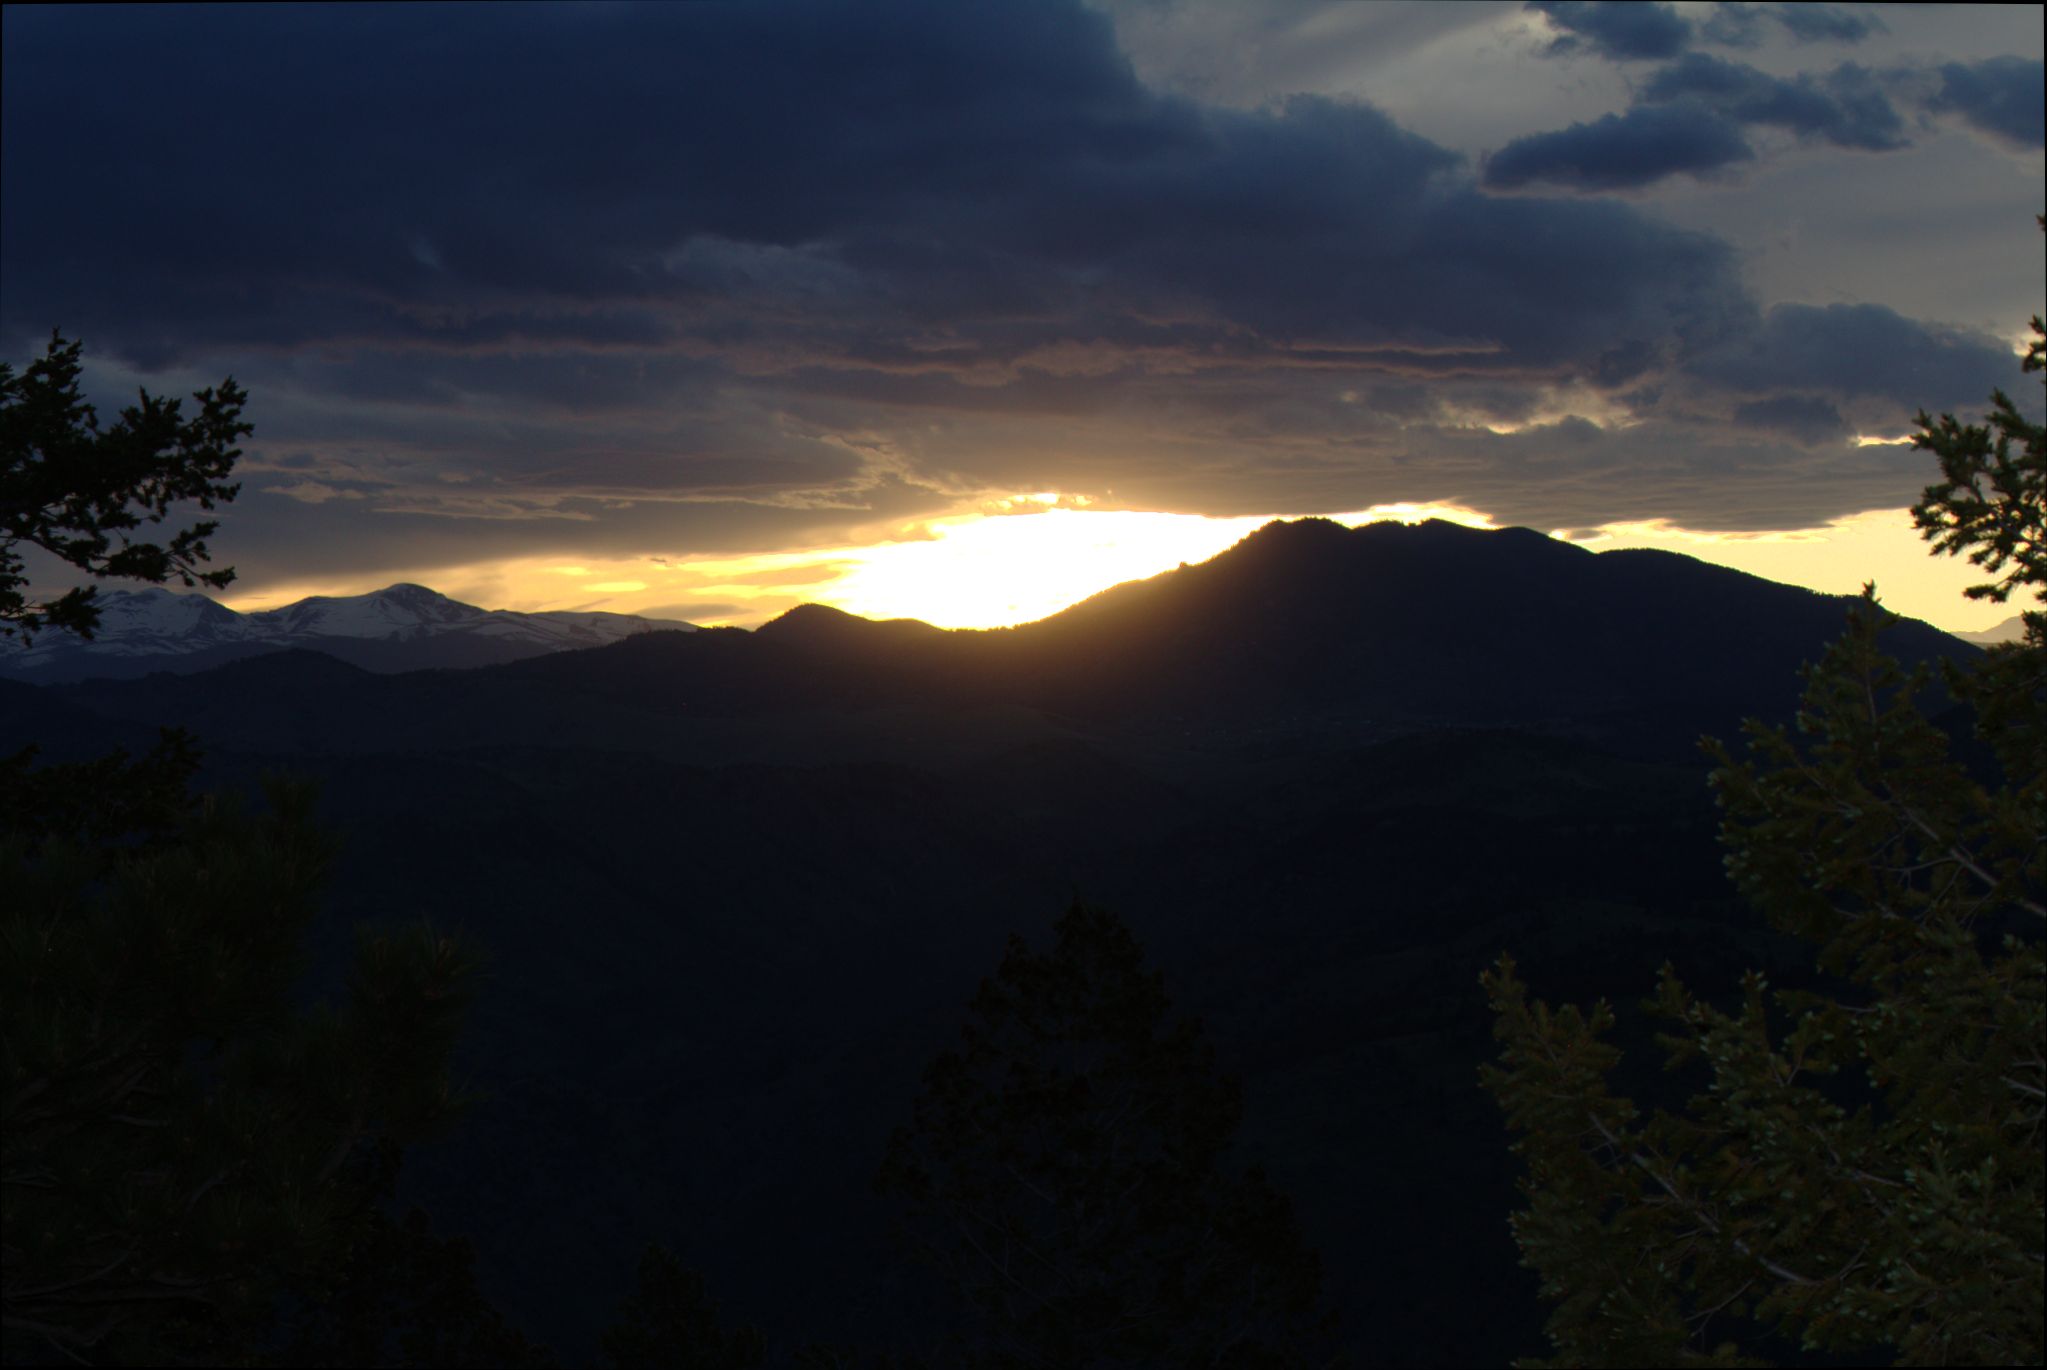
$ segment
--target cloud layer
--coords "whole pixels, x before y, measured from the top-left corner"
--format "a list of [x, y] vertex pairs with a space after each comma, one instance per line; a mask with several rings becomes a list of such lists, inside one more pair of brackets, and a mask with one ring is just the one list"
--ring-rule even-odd
[[1808, 143], [1872, 152], [1898, 151], [1912, 144], [1912, 131], [1898, 102], [1918, 111], [1922, 129], [1944, 116], [2007, 146], [2032, 150], [2047, 145], [2042, 110], [2047, 107], [2041, 59], [2006, 56], [1963, 62], [1901, 64], [1880, 71], [1848, 60], [1823, 71], [1781, 76], [1699, 50], [1699, 45], [1753, 48], [1771, 28], [1780, 28], [1798, 43], [1856, 44], [1884, 30], [1881, 20], [1823, 5], [1717, 4], [1701, 24], [1684, 17], [1667, 5], [1528, 0], [1525, 11], [1542, 16], [1555, 35], [1544, 50], [1551, 57], [1591, 55], [1622, 63], [1661, 62], [1638, 80], [1628, 110], [1512, 139], [1486, 159], [1484, 180], [1496, 190], [1542, 185], [1584, 192], [1639, 189], [1674, 176], [1713, 178], [1757, 160], [1747, 131], [1768, 128]]
[[[1240, 514], [1447, 498], [1552, 527], [1661, 515], [1721, 527], [1784, 526], [1911, 495], [1901, 468], [1847, 445], [1851, 431], [1895, 431], [1918, 405], [1976, 407], [1994, 384], [2019, 391], [2008, 349], [1871, 306], [1804, 310], [1753, 299], [1730, 246], [1611, 198], [1492, 193], [1548, 185], [1587, 193], [1732, 168], [1754, 156], [1746, 130], [1768, 127], [1836, 148], [1880, 149], [1907, 135], [1873, 78], [1850, 64], [1791, 80], [1691, 51], [1698, 27], [1661, 6], [1542, 6], [1566, 49], [1656, 63], [1628, 111], [1512, 143], [1478, 169], [1361, 100], [1298, 96], [1252, 109], [1213, 107], [1145, 87], [1096, 11], [1036, 1], [1013, 4], [134, 9], [112, 18], [59, 8], [6, 11], [0, 340], [17, 360], [56, 326], [89, 341], [101, 380], [181, 389], [231, 370], [256, 393], [251, 492], [233, 512], [236, 538], [297, 570], [590, 547], [656, 552], [794, 546], [942, 511], [988, 491], [1068, 489], [1114, 504]], [[2021, 112], [2028, 69], [1989, 64], [1929, 87], [1928, 106], [2005, 140], [2039, 139]], [[1727, 20], [1846, 42], [1796, 6]]]

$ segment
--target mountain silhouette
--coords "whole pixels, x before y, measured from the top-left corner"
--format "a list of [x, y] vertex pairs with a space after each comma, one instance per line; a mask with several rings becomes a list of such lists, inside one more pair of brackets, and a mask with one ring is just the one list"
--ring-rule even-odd
[[[1675, 554], [1653, 551], [1590, 552], [1525, 529], [1483, 531], [1441, 521], [1344, 527], [1323, 519], [1270, 524], [1214, 560], [1111, 590], [1017, 633], [1050, 668], [1042, 683], [1056, 697], [1097, 708], [1129, 710], [1162, 701], [1213, 715], [1250, 709], [1372, 712], [1392, 722], [1492, 722], [1687, 744], [1703, 729], [1730, 728], [1747, 713], [1782, 717], [1796, 696], [1795, 668], [1838, 633], [1847, 600], [1775, 583]], [[1974, 652], [1926, 625], [1907, 624], [1892, 635], [1891, 649], [1907, 659], [1972, 657]]]
[[[158, 725], [190, 726], [207, 754], [206, 784], [240, 790], [277, 768], [313, 776], [342, 845], [307, 992], [341, 975], [356, 919], [425, 917], [482, 945], [492, 965], [465, 1030], [457, 1069], [489, 1097], [450, 1139], [407, 1153], [400, 1194], [475, 1243], [484, 1291], [572, 1361], [592, 1347], [644, 1240], [661, 1239], [707, 1278], [732, 1316], [800, 1340], [905, 1346], [932, 1325], [938, 1297], [895, 1257], [869, 1185], [888, 1137], [1012, 932], [1037, 937], [1075, 894], [1118, 911], [1247, 1088], [1243, 1143], [1293, 1199], [1362, 1363], [1495, 1363], [1541, 1352], [1541, 1308], [1505, 1229], [1515, 1178], [1497, 1110], [1474, 1081], [1494, 1049], [1476, 974], [1505, 946], [1552, 998], [1616, 997], [1630, 1041], [1648, 1037], [1628, 998], [1669, 958], [1704, 995], [1753, 964], [1785, 984], [1794, 964], [1726, 885], [1697, 736], [1792, 711], [1799, 667], [1840, 633], [1847, 602], [1660, 552], [1590, 552], [1523, 529], [1273, 523], [1210, 561], [1110, 589], [1047, 619], [1007, 630], [951, 631], [805, 605], [756, 630], [659, 631], [474, 669], [377, 674], [312, 650], [279, 651], [203, 672], [37, 686], [0, 681], [0, 755], [33, 742], [57, 758], [146, 745]], [[1905, 660], [1973, 659], [1978, 649], [1910, 622], [1886, 637]], [[1496, 1292], [1487, 1319], [1468, 1316], [1472, 1283]]]
[[[1145, 747], [1325, 744], [1448, 724], [1530, 729], [1642, 752], [1685, 755], [1701, 731], [1730, 733], [1746, 715], [1785, 718], [1797, 698], [1796, 670], [1838, 632], [1847, 602], [1659, 551], [1592, 553], [1525, 530], [1482, 531], [1440, 522], [1344, 527], [1321, 519], [1269, 525], [1211, 561], [1113, 588], [1052, 617], [1013, 629], [944, 631], [910, 620], [875, 622], [817, 605], [802, 606], [757, 629], [637, 634], [598, 650], [552, 653], [479, 671], [343, 679], [300, 670], [248, 688], [237, 675], [67, 686], [68, 697], [117, 717], [207, 725], [222, 743], [275, 736], [275, 714], [320, 716], [330, 751], [526, 740], [540, 736], [685, 754], [707, 719], [752, 718], [774, 760], [785, 756], [774, 721], [808, 720], [822, 761], [876, 756], [852, 715], [896, 712], [943, 730], [964, 715], [998, 714], [1029, 730], [1076, 730]], [[1906, 660], [1971, 657], [1978, 650], [1919, 623], [1891, 633], [1890, 648]], [[738, 725], [714, 757], [734, 761]]]

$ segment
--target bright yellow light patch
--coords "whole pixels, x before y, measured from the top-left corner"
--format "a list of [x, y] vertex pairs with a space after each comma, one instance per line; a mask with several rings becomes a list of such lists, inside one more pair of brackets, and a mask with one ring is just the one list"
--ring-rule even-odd
[[1433, 502], [1425, 503], [1400, 501], [1375, 505], [1363, 511], [1336, 516], [1336, 520], [1352, 526], [1369, 522], [1392, 521], [1411, 524], [1432, 520], [1440, 520], [1478, 529], [1491, 530], [1497, 527], [1492, 516], [1459, 505]]
[[[1209, 559], [1282, 514], [1263, 514], [1223, 518], [1188, 514], [1045, 507], [1039, 512], [937, 519], [925, 525], [930, 537], [837, 553], [854, 562], [853, 569], [823, 593], [821, 601], [866, 617], [913, 617], [945, 627], [1003, 627], [1046, 617], [1113, 585]], [[1488, 516], [1457, 506], [1403, 502], [1335, 516], [1342, 523], [1443, 518], [1477, 527], [1491, 527]], [[1044, 491], [1026, 498], [1044, 507], [1059, 504], [1058, 494]]]
[[1963, 589], [1984, 579], [1982, 571], [1959, 558], [1936, 556], [1915, 529], [1909, 509], [1869, 510], [1812, 529], [1754, 533], [1686, 530], [1662, 520], [1606, 525], [1593, 536], [1573, 539], [1577, 544], [1598, 551], [1621, 548], [1652, 547], [1677, 552], [1784, 583], [1794, 584], [1831, 594], [1857, 594], [1866, 581], [1875, 580], [1880, 600], [1893, 612], [1930, 622], [1949, 631], [1981, 631], [1994, 626], [2026, 607], [2017, 601], [2002, 605], [1964, 599]]
[[[273, 608], [311, 594], [360, 594], [400, 580], [423, 583], [467, 604], [524, 611], [589, 609], [688, 620], [703, 626], [756, 626], [802, 602], [822, 603], [871, 618], [913, 617], [946, 627], [1002, 626], [1040, 619], [1118, 583], [1208, 559], [1283, 513], [1228, 517], [1081, 508], [1082, 500], [1045, 491], [977, 502], [977, 510], [874, 532], [875, 542], [750, 555], [585, 558], [570, 566], [553, 556], [455, 566], [395, 568], [375, 577], [275, 585], [225, 600], [238, 610]], [[1587, 548], [1660, 547], [1775, 580], [1850, 595], [1872, 577], [1892, 610], [1961, 632], [1989, 628], [2025, 607], [1966, 601], [1960, 591], [1983, 577], [1963, 561], [1932, 557], [1903, 509], [1866, 512], [1811, 529], [1759, 533], [1688, 530], [1663, 521], [1611, 524], [1573, 539]], [[1344, 524], [1438, 518], [1482, 529], [1497, 526], [1486, 513], [1447, 503], [1395, 502], [1331, 517]]]
[[1180, 563], [1204, 560], [1229, 547], [1267, 520], [1257, 517], [1214, 519], [1191, 515], [1047, 508], [1042, 512], [991, 517], [968, 516], [931, 522], [928, 540], [899, 542], [858, 550], [852, 571], [829, 588], [824, 602], [866, 617], [912, 617], [946, 627], [990, 627], [1044, 618], [1113, 584], [1159, 573]]
[[[755, 626], [802, 602], [816, 602], [872, 618], [914, 617], [945, 627], [1004, 627], [1045, 617], [1120, 582], [1147, 577], [1216, 555], [1281, 514], [1211, 517], [1192, 514], [1091, 509], [1087, 498], [1040, 490], [980, 502], [976, 511], [896, 527], [889, 541], [740, 556], [588, 559], [569, 566], [547, 557], [388, 572], [373, 579], [297, 582], [227, 600], [237, 609], [272, 608], [312, 594], [357, 595], [403, 579], [427, 585], [465, 603], [520, 611], [593, 610], [686, 619], [702, 626]], [[1331, 517], [1346, 524], [1440, 518], [1483, 529], [1494, 526], [1488, 515], [1457, 505], [1398, 501]]]

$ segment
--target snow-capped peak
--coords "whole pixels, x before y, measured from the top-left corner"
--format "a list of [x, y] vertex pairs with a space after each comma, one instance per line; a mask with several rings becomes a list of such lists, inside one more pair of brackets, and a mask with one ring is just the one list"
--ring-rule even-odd
[[323, 636], [406, 640], [470, 624], [492, 612], [459, 603], [422, 585], [399, 583], [364, 595], [340, 597], [314, 596], [275, 610], [261, 611], [247, 615], [262, 637], [281, 635], [290, 637]]
[[185, 636], [196, 634], [232, 633], [241, 616], [205, 595], [197, 593], [180, 594], [158, 587], [138, 589], [100, 589], [92, 600], [101, 612], [95, 637]]
[[654, 630], [693, 631], [693, 625], [623, 614], [583, 611], [522, 612], [484, 609], [456, 601], [426, 586], [402, 582], [359, 596], [314, 596], [280, 608], [242, 614], [197, 593], [179, 593], [159, 587], [100, 590], [95, 599], [101, 610], [99, 626], [89, 642], [64, 631], [43, 631], [26, 650], [13, 638], [0, 651], [0, 668], [26, 679], [56, 675], [52, 668], [62, 663], [67, 674], [88, 661], [183, 656], [219, 648], [305, 647], [315, 649], [352, 642], [443, 644], [456, 638], [478, 641], [482, 659], [499, 659], [600, 645]]

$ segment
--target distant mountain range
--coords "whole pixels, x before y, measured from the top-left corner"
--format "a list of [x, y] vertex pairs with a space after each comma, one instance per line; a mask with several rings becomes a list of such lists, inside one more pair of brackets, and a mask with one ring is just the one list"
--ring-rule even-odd
[[[690, 682], [693, 699], [732, 690], [747, 713], [838, 691], [902, 693], [907, 701], [965, 693], [1058, 709], [1110, 707], [1123, 691], [1133, 706], [1235, 707], [1269, 695], [1293, 713], [1306, 706], [1420, 719], [1587, 718], [1692, 700], [1722, 700], [1753, 664], [1760, 682], [1796, 659], [1776, 650], [1837, 627], [1844, 601], [1656, 550], [1592, 553], [1523, 528], [1484, 532], [1441, 521], [1348, 528], [1324, 519], [1271, 523], [1212, 561], [1114, 587], [1047, 619], [1010, 629], [945, 631], [915, 620], [871, 621], [819, 605], [803, 605], [750, 633], [617, 613], [487, 611], [411, 583], [351, 597], [312, 597], [278, 609], [241, 614], [201, 594], [102, 588], [100, 626], [92, 640], [46, 631], [28, 648], [0, 641], [0, 676], [41, 684], [205, 672], [239, 659], [300, 648], [379, 674], [495, 665], [617, 643], [659, 632], [697, 634], [696, 642], [648, 645], [648, 656], [563, 667], [572, 673], [633, 674], [660, 658]], [[1918, 623], [1902, 630], [1920, 654], [2015, 637], [2017, 620], [1987, 632], [1947, 636]], [[757, 639], [742, 656], [712, 640]]]
[[99, 590], [100, 623], [90, 641], [62, 631], [43, 632], [25, 649], [14, 638], [0, 643], [0, 673], [37, 684], [93, 678], [131, 678], [159, 671], [187, 674], [207, 670], [235, 659], [293, 648], [317, 650], [367, 670], [383, 673], [439, 667], [476, 667], [559, 651], [603, 645], [656, 630], [694, 631], [693, 625], [614, 613], [558, 611], [535, 613], [480, 609], [418, 585], [402, 583], [360, 596], [308, 598], [274, 610], [241, 614], [201, 594], [177, 593], [160, 588]]
[[2022, 616], [2014, 615], [1988, 629], [1954, 633], [1957, 638], [1985, 646], [2021, 641], [2024, 634], [2024, 624]]
[[[1702, 730], [1732, 736], [1747, 715], [1787, 718], [1797, 696], [1796, 668], [1840, 632], [1847, 601], [1656, 550], [1593, 552], [1526, 530], [1480, 531], [1449, 523], [1344, 525], [1312, 519], [1270, 524], [1210, 561], [1117, 586], [1046, 619], [1006, 630], [942, 630], [914, 620], [875, 621], [805, 604], [754, 630], [700, 629], [613, 614], [513, 614], [473, 609], [414, 585], [241, 616], [199, 596], [114, 592], [99, 639], [84, 647], [45, 633], [12, 673], [111, 717], [190, 725], [220, 745], [354, 752], [531, 742], [631, 750], [705, 762], [954, 761], [1076, 729], [1162, 754], [1266, 749], [1285, 744], [1327, 748], [1441, 725], [1516, 728], [1649, 754], [1688, 754]], [[1980, 650], [1919, 622], [1905, 622], [1888, 642], [1905, 660], [1973, 658]], [[496, 660], [493, 668], [418, 676], [390, 672]], [[178, 681], [134, 679], [167, 669]]]
[[[1733, 739], [1743, 716], [1787, 720], [1799, 698], [1798, 670], [1840, 635], [1849, 602], [1658, 551], [1591, 552], [1529, 531], [1306, 521], [1271, 524], [1212, 560], [1113, 588], [1048, 619], [1008, 630], [954, 631], [803, 606], [755, 630], [616, 631], [615, 642], [473, 669], [376, 674], [336, 657], [483, 612], [399, 589], [330, 620], [315, 600], [292, 649], [191, 674], [39, 685], [0, 679], [0, 758], [33, 743], [50, 762], [147, 749], [164, 725], [189, 727], [207, 758], [202, 785], [240, 792], [275, 770], [311, 777], [340, 846], [307, 985], [338, 984], [356, 920], [429, 918], [488, 953], [457, 1066], [485, 1100], [449, 1138], [406, 1153], [399, 1197], [474, 1244], [482, 1288], [569, 1364], [589, 1359], [647, 1240], [667, 1243], [731, 1314], [780, 1340], [914, 1348], [949, 1305], [891, 1245], [871, 1179], [934, 1054], [958, 1043], [963, 1007], [1016, 932], [1036, 940], [1076, 894], [1117, 911], [1245, 1087], [1244, 1149], [1295, 1202], [1356, 1364], [1496, 1364], [1542, 1353], [1542, 1309], [1506, 1228], [1519, 1166], [1477, 1069], [1497, 1051], [1477, 974], [1507, 949], [1543, 998], [1615, 1002], [1635, 1096], [1667, 1086], [1640, 1003], [1669, 959], [1703, 997], [1736, 993], [1745, 966], [1795, 987], [1802, 963], [1728, 887], [1699, 734]], [[1978, 659], [1980, 649], [1910, 621], [1884, 638], [1904, 661]], [[175, 652], [98, 660], [132, 667], [193, 660]], [[567, 616], [487, 616], [501, 628]]]

